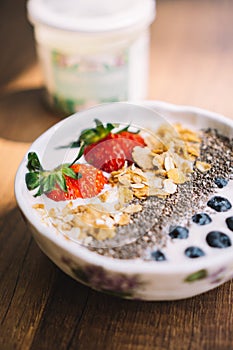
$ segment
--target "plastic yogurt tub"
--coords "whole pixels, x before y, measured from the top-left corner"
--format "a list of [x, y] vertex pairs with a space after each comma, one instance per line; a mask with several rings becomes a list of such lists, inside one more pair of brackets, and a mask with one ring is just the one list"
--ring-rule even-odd
[[51, 105], [65, 115], [100, 103], [130, 100], [141, 100], [146, 98], [147, 92], [149, 49], [149, 33], [148, 29], [155, 16], [155, 0], [118, 0], [117, 2], [108, 0], [99, 0], [98, 3], [94, 0], [28, 0], [28, 13], [29, 19], [34, 26], [38, 55], [42, 66], [48, 98]]

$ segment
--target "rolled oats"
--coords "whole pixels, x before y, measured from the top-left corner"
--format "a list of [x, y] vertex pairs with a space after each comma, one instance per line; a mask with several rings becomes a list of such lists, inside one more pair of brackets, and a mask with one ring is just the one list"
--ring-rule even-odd
[[173, 159], [170, 155], [166, 155], [164, 161], [164, 166], [166, 171], [168, 171], [175, 168], [174, 160]]
[[196, 164], [195, 163], [197, 169], [202, 172], [206, 172], [210, 170], [211, 169], [211, 165], [205, 162], [197, 161]]
[[170, 169], [167, 173], [168, 179], [170, 179], [176, 184], [182, 184], [186, 182], [187, 181], [187, 177], [185, 175], [180, 169], [176, 168], [172, 169]]
[[154, 168], [153, 161], [153, 157], [151, 153], [151, 151], [148, 147], [144, 147], [136, 146], [133, 151], [132, 154], [132, 156], [135, 162], [140, 168], [145, 169], [152, 169]]
[[170, 179], [165, 179], [163, 182], [164, 190], [166, 193], [171, 194], [175, 193], [177, 189], [177, 185]]
[[131, 214], [139, 212], [142, 210], [142, 205], [138, 204], [132, 204], [123, 209], [123, 212], [126, 213]]

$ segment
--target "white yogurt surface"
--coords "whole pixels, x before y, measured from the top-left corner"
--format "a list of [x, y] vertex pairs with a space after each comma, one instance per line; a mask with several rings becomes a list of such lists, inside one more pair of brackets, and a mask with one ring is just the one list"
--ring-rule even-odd
[[[203, 259], [209, 256], [213, 256], [217, 254], [224, 254], [224, 251], [231, 249], [233, 252], [233, 233], [227, 226], [225, 221], [227, 217], [233, 216], [233, 180], [230, 180], [227, 185], [221, 189], [217, 188], [214, 194], [210, 195], [208, 199], [209, 199], [215, 196], [220, 196], [225, 198], [229, 200], [232, 205], [231, 209], [225, 212], [218, 212], [212, 209], [206, 205], [206, 207], [202, 210], [196, 212], [199, 213], [206, 213], [212, 218], [212, 222], [206, 225], [199, 225], [193, 222], [192, 222], [189, 228], [189, 237], [186, 239], [169, 239], [167, 243], [167, 247], [163, 251], [166, 257], [169, 262], [184, 262], [184, 265], [190, 261], [198, 259]], [[219, 231], [228, 235], [232, 243], [231, 247], [219, 249], [220, 248], [212, 248], [207, 244], [206, 239], [207, 234], [212, 231]], [[192, 259], [185, 256], [184, 252], [186, 248], [191, 246], [195, 246], [200, 248], [205, 252], [205, 256]]]

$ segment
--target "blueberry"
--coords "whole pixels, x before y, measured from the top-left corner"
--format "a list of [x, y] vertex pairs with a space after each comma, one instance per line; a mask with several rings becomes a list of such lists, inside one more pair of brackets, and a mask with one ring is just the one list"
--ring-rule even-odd
[[214, 181], [216, 185], [220, 188], [221, 188], [225, 187], [228, 183], [228, 180], [224, 178], [218, 177], [214, 179]]
[[162, 261], [166, 260], [166, 258], [164, 254], [159, 250], [155, 251], [151, 253], [152, 258], [156, 261]]
[[197, 258], [205, 255], [204, 251], [200, 248], [199, 247], [191, 246], [192, 247], [188, 247], [185, 251], [185, 255], [190, 258]]
[[181, 226], [177, 226], [173, 228], [172, 231], [169, 232], [169, 236], [174, 239], [175, 238], [181, 239], [185, 239], [188, 238], [189, 232], [190, 231], [186, 228]]
[[204, 225], [208, 224], [212, 222], [212, 220], [208, 214], [204, 213], [199, 213], [192, 216], [192, 221], [197, 224], [200, 225]]
[[226, 220], [226, 223], [228, 227], [232, 232], [233, 230], [233, 216], [230, 217], [229, 216]]
[[207, 204], [208, 206], [218, 212], [224, 212], [230, 210], [232, 206], [230, 202], [225, 198], [220, 196], [216, 196], [212, 198], [207, 202]]
[[213, 247], [214, 248], [226, 248], [231, 246], [231, 241], [229, 237], [225, 234], [219, 231], [210, 231], [206, 237], [206, 240], [209, 246]]

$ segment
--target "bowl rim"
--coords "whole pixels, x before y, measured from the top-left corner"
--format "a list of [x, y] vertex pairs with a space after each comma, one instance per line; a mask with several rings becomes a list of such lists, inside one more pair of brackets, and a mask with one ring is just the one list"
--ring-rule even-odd
[[[82, 112], [78, 112], [58, 122], [43, 133], [32, 143], [20, 164], [16, 173], [14, 186], [16, 201], [20, 209], [30, 224], [35, 228], [38, 233], [65, 251], [63, 256], [70, 254], [88, 264], [100, 266], [108, 270], [126, 274], [160, 274], [167, 275], [172, 274], [189, 273], [200, 270], [217, 267], [221, 264], [226, 266], [230, 260], [233, 264], [233, 255], [232, 250], [224, 250], [224, 254], [219, 254], [216, 256], [205, 256], [198, 259], [191, 259], [185, 264], [181, 262], [175, 264], [165, 260], [162, 265], [157, 262], [145, 261], [139, 258], [126, 260], [103, 256], [95, 252], [89, 250], [85, 247], [71, 240], [67, 240], [61, 233], [57, 234], [49, 235], [49, 228], [44, 225], [40, 222], [40, 218], [35, 221], [35, 215], [21, 194], [22, 186], [26, 187], [21, 175], [25, 170], [26, 156], [30, 150], [35, 150], [41, 142], [42, 142], [54, 131], [65, 123], [67, 119], [74, 118]], [[221, 123], [233, 129], [233, 120], [220, 114], [201, 108], [189, 105], [177, 105], [163, 101], [153, 100], [145, 101], [130, 101], [129, 103], [142, 105], [149, 108], [162, 108], [172, 112], [183, 112], [199, 114]], [[98, 105], [92, 108], [100, 106]]]

